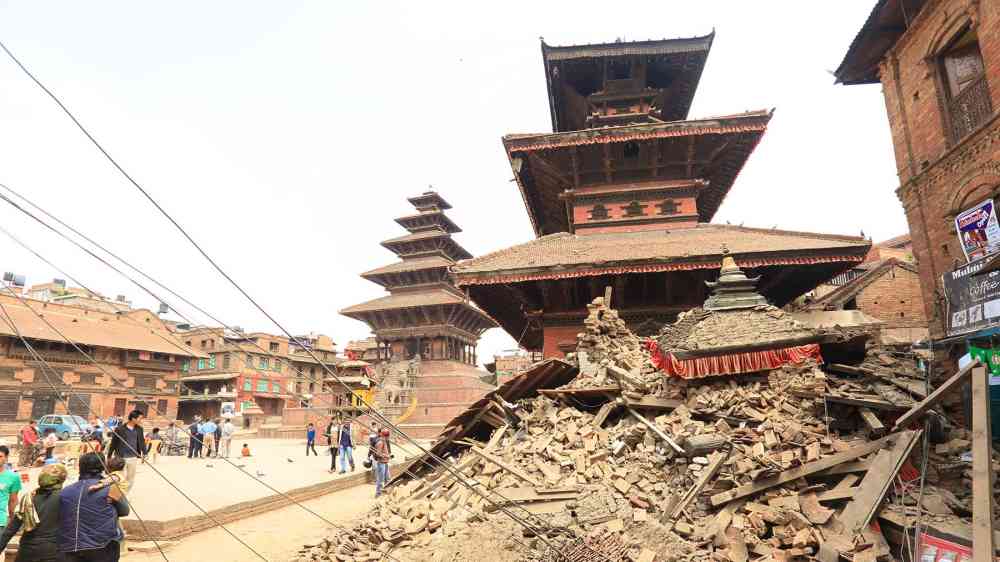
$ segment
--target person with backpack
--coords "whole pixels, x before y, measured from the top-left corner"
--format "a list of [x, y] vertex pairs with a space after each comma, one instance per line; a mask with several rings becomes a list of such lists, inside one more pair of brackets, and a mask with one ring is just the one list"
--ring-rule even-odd
[[340, 474], [345, 474], [349, 462], [352, 473], [355, 469], [355, 462], [353, 456], [353, 439], [351, 433], [351, 428], [350, 419], [348, 418], [339, 426], [337, 439], [340, 455]]
[[388, 465], [391, 458], [388, 445], [390, 432], [387, 428], [383, 428], [380, 433], [379, 438], [376, 442], [373, 454], [373, 458], [376, 471], [375, 474], [375, 498], [379, 497], [388, 482]]

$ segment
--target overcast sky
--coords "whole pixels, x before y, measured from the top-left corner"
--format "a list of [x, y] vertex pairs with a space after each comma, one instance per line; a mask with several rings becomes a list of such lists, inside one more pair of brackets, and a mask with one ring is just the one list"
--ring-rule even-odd
[[[120, 162], [269, 311], [294, 332], [322, 331], [341, 343], [368, 335], [367, 326], [336, 313], [343, 307], [383, 295], [380, 287], [357, 277], [363, 271], [396, 261], [378, 242], [405, 233], [392, 219], [411, 212], [405, 199], [432, 186], [455, 206], [449, 215], [463, 230], [455, 238], [475, 255], [530, 240], [533, 235], [500, 141], [502, 134], [551, 131], [538, 37], [552, 45], [717, 34], [690, 114], [692, 118], [776, 107], [770, 127], [713, 221], [765, 227], [890, 238], [906, 231], [880, 86], [835, 86], [832, 74], [872, 6], [872, 0], [832, 2], [510, 2], [240, 2], [0, 2], [0, 38], [45, 83], [56, 92]], [[0, 60], [0, 179], [143, 268], [228, 323], [250, 330], [277, 331], [252, 309], [102, 157], [56, 106], [6, 58]], [[126, 294], [139, 306], [155, 307], [154, 299], [2, 204], [0, 222], [80, 281], [108, 295]], [[0, 270], [26, 274], [30, 285], [61, 275], [0, 236]], [[480, 359], [514, 343], [502, 330], [492, 330], [481, 342]], [[180, 306], [195, 321], [207, 320]]]

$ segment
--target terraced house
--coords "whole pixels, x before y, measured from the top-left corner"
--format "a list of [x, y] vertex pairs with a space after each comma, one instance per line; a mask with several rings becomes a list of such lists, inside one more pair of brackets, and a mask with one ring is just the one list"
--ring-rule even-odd
[[[149, 415], [175, 419], [178, 411], [178, 390], [182, 366], [189, 361], [203, 361], [206, 357], [182, 343], [153, 312], [142, 309], [118, 312], [104, 312], [80, 307], [2, 295], [0, 300], [7, 314], [0, 314], [0, 421], [33, 420], [52, 413], [72, 413], [88, 418], [94, 415], [105, 417], [116, 415], [123, 416], [133, 409], [145, 411]], [[68, 343], [67, 339], [86, 351], [86, 356]]]
[[[203, 357], [194, 359], [181, 366], [183, 386], [180, 395], [180, 419], [191, 420], [196, 415], [215, 417], [227, 412], [237, 415], [255, 404], [267, 415], [280, 416], [285, 407], [300, 406], [321, 390], [324, 369], [320, 362], [332, 364], [338, 361], [333, 341], [328, 336], [316, 335], [297, 337], [298, 344], [285, 337], [263, 333], [238, 333], [219, 327], [187, 327], [182, 325], [177, 328], [177, 336], [183, 339], [184, 343], [202, 353]], [[308, 354], [305, 349], [310, 349], [319, 361]]]

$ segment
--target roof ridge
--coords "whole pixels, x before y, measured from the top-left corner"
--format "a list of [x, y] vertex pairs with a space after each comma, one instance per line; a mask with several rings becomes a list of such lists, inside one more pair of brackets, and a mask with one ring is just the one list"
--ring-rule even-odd
[[709, 34], [686, 37], [677, 37], [657, 39], [650, 39], [627, 41], [618, 41], [598, 43], [587, 43], [563, 45], [550, 45], [546, 43], [543, 37], [539, 38], [543, 49], [553, 50], [564, 49], [575, 49], [591, 47], [606, 47], [621, 46], [662, 43], [676, 41], [690, 41], [697, 40], [714, 39], [715, 33], [714, 27]]
[[786, 235], [795, 237], [854, 242], [858, 241], [865, 242], [869, 242], [869, 240], [860, 236], [822, 233], [777, 229], [770, 229], [754, 227], [748, 227], [737, 225], [726, 225], [715, 223], [698, 223], [697, 228], [719, 228], [727, 230], [737, 230], [747, 232], [753, 232], [769, 234]]
[[807, 308], [815, 308], [819, 305], [835, 303], [848, 300], [854, 297], [870, 284], [890, 271], [895, 266], [901, 267], [913, 273], [918, 273], [917, 269], [912, 265], [896, 258], [890, 257], [879, 262], [876, 266], [871, 268], [842, 286], [814, 300]]
[[715, 116], [710, 116], [694, 119], [660, 122], [632, 123], [628, 124], [584, 129], [572, 131], [533, 133], [509, 133], [502, 136], [502, 141], [515, 140], [520, 140], [525, 138], [593, 134], [622, 130], [650, 128], [664, 128], [664, 126], [679, 126], [683, 125], [705, 123], [727, 119], [731, 120], [747, 118], [767, 117], [769, 121], [776, 110], [768, 109], [750, 110], [734, 114]]
[[482, 260], [508, 254], [521, 247], [537, 243], [540, 241], [550, 241], [559, 238], [563, 238], [569, 236], [578, 236], [567, 232], [558, 232], [540, 236], [522, 243], [492, 251], [482, 255], [458, 261], [454, 263], [449, 267], [453, 272], [455, 268], [462, 266], [465, 262]]

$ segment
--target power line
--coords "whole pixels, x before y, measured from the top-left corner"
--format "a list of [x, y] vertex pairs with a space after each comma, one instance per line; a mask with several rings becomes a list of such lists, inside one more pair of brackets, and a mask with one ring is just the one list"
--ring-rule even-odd
[[[214, 268], [224, 278], [256, 308], [287, 336], [298, 344], [302, 343], [270, 314], [233, 279], [141, 185], [119, 164], [61, 101], [58, 97], [30, 72], [1, 40], [0, 47], [30, 79], [49, 96], [118, 171], [165, 217]], [[372, 414], [394, 430], [405, 439], [410, 442], [430, 458], [438, 457], [431, 451], [427, 450], [375, 409], [365, 400], [361, 398]], [[498, 506], [482, 494], [483, 498], [531, 531], [537, 534], [536, 530], [502, 506]], [[318, 362], [347, 390], [352, 391], [343, 381], [315, 356], [309, 348], [300, 345], [312, 358]], [[550, 548], [558, 552], [543, 534], [538, 534], [539, 538]], [[454, 472], [447, 464], [441, 464], [448, 470]], [[469, 486], [470, 490], [479, 493], [475, 487]]]
[[[234, 534], [194, 500], [151, 464], [146, 464], [173, 488], [207, 517], [241, 544], [247, 548], [263, 561], [268, 562], [263, 556], [252, 547]], [[51, 366], [34, 348], [20, 332], [6, 308], [0, 300], [0, 309], [5, 317], [5, 321], [15, 333], [21, 342], [36, 360], [40, 362], [54, 374], [55, 370]], [[61, 397], [59, 390], [51, 381], [47, 380], [56, 395], [70, 412], [70, 407], [67, 401]], [[132, 444], [124, 443], [137, 457], [142, 457]], [[93, 416], [94, 412], [89, 404], [84, 404], [89, 414]], [[83, 434], [83, 429], [78, 422], [71, 416], [79, 431]], [[153, 539], [161, 554], [167, 560], [165, 555], [157, 542]], [[144, 532], [152, 538], [148, 530], [143, 522]], [[107, 471], [107, 467], [102, 459], [102, 463]]]
[[[4, 195], [0, 194], [0, 199], [4, 200], [43, 226], [65, 239], [127, 279], [141, 289], [162, 302], [165, 302], [162, 298], [152, 292], [142, 284], [137, 282], [131, 277], [112, 265], [89, 249], [83, 246], [60, 231], [31, 213]], [[385, 424], [394, 428], [403, 437], [411, 442], [431, 459], [450, 470], [445, 461], [430, 451], [426, 450], [412, 439], [407, 436], [401, 429], [386, 418], [364, 399], [359, 397], [369, 411], [376, 419], [380, 419]], [[131, 264], [90, 239], [75, 229], [65, 225], [80, 236], [94, 244], [113, 257], [133, 270], [139, 273], [159, 286], [190, 304], [194, 306], [193, 304], [179, 296], [167, 287]], [[84, 284], [59, 268], [43, 257], [1, 226], [0, 230], [17, 243], [37, 257], [58, 271], [78, 284], [86, 288]], [[326, 363], [319, 359], [316, 355], [309, 351], [309, 355], [318, 362], [321, 368], [326, 370], [332, 377], [348, 391], [352, 391], [329, 367]], [[19, 197], [43, 213], [52, 218], [61, 224], [66, 224], [13, 190], [8, 186], [0, 184], [6, 189]], [[259, 345], [252, 339], [247, 339], [253, 346], [272, 357], [277, 361], [282, 361], [282, 358]], [[538, 521], [536, 517], [521, 506], [511, 502], [498, 492], [493, 492], [503, 497], [505, 502], [509, 503], [522, 510], [528, 515], [528, 519], [534, 519]], [[214, 321], [224, 326], [227, 325], [216, 318], [216, 317], [195, 306], [196, 308]], [[516, 517], [501, 506], [498, 506], [487, 498], [483, 496], [487, 501], [513, 518]], [[180, 347], [178, 343], [172, 341], [157, 334], [162, 339], [186, 353], [187, 351]], [[176, 307], [168, 305], [184, 319], [190, 322]], [[286, 330], [285, 333], [289, 335], [290, 339], [301, 345], [298, 339], [293, 337]], [[314, 378], [308, 378], [314, 382], [319, 382], [322, 387], [324, 381], [318, 381]], [[530, 527], [530, 531], [538, 534], [538, 530]], [[298, 370], [300, 375], [305, 378], [304, 371]], [[289, 365], [293, 370], [297, 370], [290, 362]], [[247, 335], [240, 330], [233, 330], [239, 333]], [[403, 450], [409, 454], [410, 452], [400, 445]], [[479, 495], [483, 495], [479, 492], [474, 490]], [[542, 524], [540, 521], [535, 524]]]

